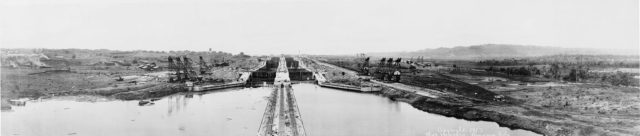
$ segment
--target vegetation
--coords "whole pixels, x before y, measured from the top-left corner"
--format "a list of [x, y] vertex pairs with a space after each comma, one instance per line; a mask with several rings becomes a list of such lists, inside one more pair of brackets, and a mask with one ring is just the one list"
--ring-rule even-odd
[[[605, 84], [628, 86], [639, 86], [638, 82], [639, 80], [633, 77], [639, 75], [640, 62], [637, 57], [631, 56], [596, 55], [595, 55], [556, 55], [552, 56], [537, 57], [522, 59], [488, 60], [478, 61], [477, 65], [481, 67], [484, 66], [487, 72], [502, 73], [509, 75], [532, 76], [571, 82], [607, 83]], [[635, 71], [621, 71], [625, 69], [635, 69]]]

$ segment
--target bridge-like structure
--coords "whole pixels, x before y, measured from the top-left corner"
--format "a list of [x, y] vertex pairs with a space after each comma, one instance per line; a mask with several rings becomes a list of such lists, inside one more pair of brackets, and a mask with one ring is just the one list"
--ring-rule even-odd
[[257, 136], [305, 136], [306, 134], [296, 100], [291, 87], [291, 82], [286, 64], [286, 61], [284, 57], [280, 57], [279, 65], [277, 69], [276, 76], [274, 83], [275, 86], [273, 91], [269, 98], [269, 101], [265, 110]]

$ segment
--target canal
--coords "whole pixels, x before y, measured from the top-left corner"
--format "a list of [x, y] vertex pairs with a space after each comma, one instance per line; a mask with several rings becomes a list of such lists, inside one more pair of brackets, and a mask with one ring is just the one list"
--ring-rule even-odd
[[[155, 101], [153, 105], [139, 106], [137, 101], [124, 101], [95, 96], [66, 96], [27, 101], [26, 106], [15, 106], [9, 111], [2, 111], [2, 135], [157, 135], [161, 136], [186, 135], [225, 135], [232, 136], [239, 135], [243, 136], [256, 135], [267, 103], [267, 97], [273, 89], [266, 87], [259, 88], [240, 88], [220, 90], [200, 93], [181, 93], [165, 97], [159, 100]], [[313, 84], [295, 84], [293, 88], [307, 135], [318, 136], [330, 135], [371, 136], [403, 135], [408, 136], [449, 135], [538, 135], [529, 131], [508, 129], [491, 122], [468, 121], [432, 114], [418, 110], [405, 103], [391, 100], [387, 98], [371, 94], [358, 93], [319, 87]]]

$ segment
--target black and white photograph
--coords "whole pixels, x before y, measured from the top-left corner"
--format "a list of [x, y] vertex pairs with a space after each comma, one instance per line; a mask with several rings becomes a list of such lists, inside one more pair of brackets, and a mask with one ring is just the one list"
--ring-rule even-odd
[[640, 2], [636, 0], [0, 0], [0, 136], [640, 136]]

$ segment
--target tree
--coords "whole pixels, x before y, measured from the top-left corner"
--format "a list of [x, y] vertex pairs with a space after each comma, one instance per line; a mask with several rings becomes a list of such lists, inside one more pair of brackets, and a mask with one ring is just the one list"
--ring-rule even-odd
[[558, 79], [560, 76], [560, 67], [556, 64], [552, 64], [549, 70], [550, 74], [551, 72], [551, 77], [555, 79]]
[[574, 67], [572, 70], [571, 68], [570, 74], [566, 77], [565, 78], [566, 80], [571, 81], [578, 81], [578, 74], [576, 69]]
[[533, 67], [533, 71], [536, 72], [533, 74], [537, 75], [541, 75], [541, 71], [535, 67]]
[[520, 67], [522, 68], [518, 69], [517, 74], [526, 76], [530, 76], [531, 74], [531, 72], [524, 67]]
[[578, 81], [581, 81], [585, 79], [588, 79], [588, 73], [589, 69], [587, 68], [583, 68], [582, 66], [578, 69], [577, 74], [577, 76], [576, 74]]

